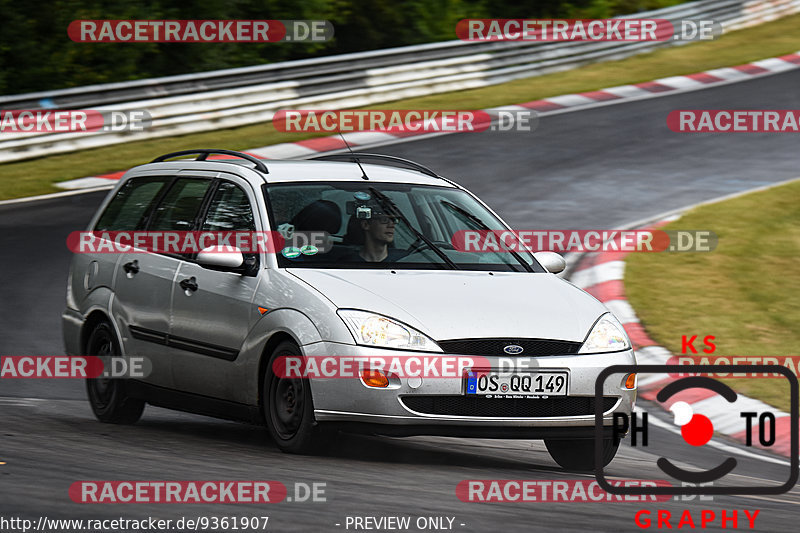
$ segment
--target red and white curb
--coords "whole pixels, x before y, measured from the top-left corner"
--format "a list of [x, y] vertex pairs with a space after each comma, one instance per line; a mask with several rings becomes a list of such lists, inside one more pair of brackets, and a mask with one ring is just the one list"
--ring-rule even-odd
[[[610, 251], [582, 255], [569, 278], [570, 282], [593, 295], [607, 307], [622, 323], [632, 342], [638, 365], [663, 365], [668, 363], [673, 354], [650, 338], [625, 296], [624, 278], [625, 266], [624, 259], [628, 252]], [[690, 404], [694, 412], [701, 413], [710, 419], [716, 432], [727, 435], [741, 442], [745, 442], [746, 436], [745, 420], [740, 416], [740, 412], [759, 412], [769, 411], [775, 414], [775, 444], [765, 449], [789, 457], [790, 453], [790, 415], [755, 399], [739, 394], [736, 402], [737, 410], [730, 409], [731, 404], [713, 391], [704, 389], [687, 389], [672, 396], [667, 402], [660, 404], [667, 411], [677, 400]], [[653, 375], [638, 379], [638, 395], [647, 400], [656, 401], [657, 392], [676, 378]], [[673, 215], [643, 229], [657, 229], [681, 216]], [[758, 423], [753, 421], [753, 430], [758, 430]], [[753, 446], [759, 446], [758, 439], [753, 439]]]
[[[499, 110], [519, 111], [532, 110], [543, 116], [594, 107], [675, 94], [736, 82], [795, 69], [800, 67], [800, 52], [779, 57], [770, 58], [739, 66], [722, 68], [683, 76], [674, 76], [636, 84], [613, 87], [595, 91], [557, 96], [525, 103], [491, 108], [483, 110], [491, 115]], [[304, 140], [292, 143], [282, 143], [249, 150], [245, 153], [265, 159], [303, 159], [322, 153], [346, 149], [344, 141], [337, 135]], [[425, 136], [443, 135], [450, 132], [410, 132], [398, 133], [376, 132], [354, 132], [343, 135], [351, 147], [365, 148], [397, 143]], [[55, 183], [56, 187], [72, 190], [112, 186], [125, 172], [121, 171], [113, 173]]]

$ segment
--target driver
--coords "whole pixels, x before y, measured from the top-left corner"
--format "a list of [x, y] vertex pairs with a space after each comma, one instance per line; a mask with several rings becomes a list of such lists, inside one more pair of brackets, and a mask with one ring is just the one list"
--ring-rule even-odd
[[361, 260], [369, 262], [375, 262], [394, 261], [403, 255], [401, 251], [388, 246], [393, 242], [396, 224], [398, 219], [394, 216], [373, 212], [372, 217], [367, 219], [360, 219], [360, 226], [364, 234], [364, 243], [357, 255]]

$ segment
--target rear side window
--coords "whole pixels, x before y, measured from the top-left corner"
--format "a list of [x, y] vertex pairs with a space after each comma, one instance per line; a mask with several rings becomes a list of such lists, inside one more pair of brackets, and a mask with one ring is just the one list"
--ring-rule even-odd
[[194, 222], [202, 206], [204, 198], [210, 186], [211, 181], [206, 179], [192, 178], [182, 178], [175, 181], [156, 209], [147, 230], [156, 231], [189, 231], [193, 229]]
[[130, 179], [117, 193], [108, 205], [99, 219], [95, 227], [95, 231], [130, 231], [138, 229], [141, 225], [145, 216], [169, 179], [165, 177], [144, 177]]

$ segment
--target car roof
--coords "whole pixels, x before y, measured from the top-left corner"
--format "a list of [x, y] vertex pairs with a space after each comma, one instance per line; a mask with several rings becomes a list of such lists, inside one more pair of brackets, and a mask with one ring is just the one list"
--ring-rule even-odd
[[[346, 181], [364, 181], [362, 171], [358, 164], [350, 162], [316, 161], [308, 160], [262, 160], [268, 169], [268, 173], [264, 174], [252, 168], [252, 163], [245, 160], [214, 159], [205, 161], [179, 160], [151, 163], [137, 167], [136, 170], [162, 170], [174, 172], [176, 170], [193, 171], [233, 172], [259, 186], [264, 183], [283, 183], [316, 181], [321, 182]], [[369, 181], [453, 187], [456, 186], [445, 179], [431, 176], [415, 170], [366, 163], [361, 165], [368, 177]]]

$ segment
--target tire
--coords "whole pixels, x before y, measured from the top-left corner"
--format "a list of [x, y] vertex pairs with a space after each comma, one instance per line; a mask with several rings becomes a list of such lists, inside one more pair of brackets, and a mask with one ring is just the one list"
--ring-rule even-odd
[[[595, 439], [560, 440], [562, 439], [545, 439], [545, 444], [550, 455], [560, 466], [566, 470], [583, 471], [594, 470], [595, 466]], [[615, 456], [619, 447], [619, 440], [615, 444], [613, 439], [609, 438], [603, 440], [603, 467], [607, 466]]]
[[[125, 380], [119, 379], [96, 378], [86, 380], [88, 398], [93, 411], [96, 417], [100, 422], [117, 424], [133, 424], [139, 420], [145, 408], [145, 401], [129, 397], [127, 393], [127, 384]], [[101, 321], [92, 331], [88, 339], [86, 354], [96, 356], [117, 356], [121, 353], [116, 336], [110, 324]]]
[[273, 371], [273, 362], [280, 356], [301, 356], [300, 350], [293, 342], [284, 341], [275, 348], [264, 371], [262, 395], [262, 405], [263, 413], [269, 433], [280, 450], [286, 453], [309, 455], [323, 452], [328, 446], [331, 435], [323, 431], [314, 418], [314, 410], [310, 384], [307, 379], [288, 379], [275, 375]]

